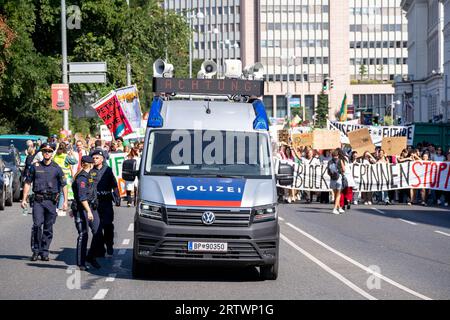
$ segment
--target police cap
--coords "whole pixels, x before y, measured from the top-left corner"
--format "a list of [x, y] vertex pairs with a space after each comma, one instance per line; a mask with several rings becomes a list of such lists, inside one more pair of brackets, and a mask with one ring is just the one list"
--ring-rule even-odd
[[103, 150], [97, 149], [95, 149], [92, 153], [91, 155], [92, 157], [96, 155], [100, 155], [104, 157], [104, 153]]
[[53, 152], [54, 151], [54, 147], [50, 144], [45, 142], [45, 143], [42, 144], [40, 148], [40, 151], [48, 150]]
[[94, 163], [94, 161], [92, 157], [90, 156], [82, 156], [81, 161], [83, 163]]

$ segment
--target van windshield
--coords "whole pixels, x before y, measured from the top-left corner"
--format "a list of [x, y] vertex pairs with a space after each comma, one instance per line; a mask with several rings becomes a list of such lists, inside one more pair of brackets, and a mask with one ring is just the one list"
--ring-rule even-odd
[[145, 175], [191, 176], [224, 177], [272, 179], [270, 158], [268, 134], [254, 132], [236, 132], [209, 130], [154, 130], [150, 134], [146, 157]]

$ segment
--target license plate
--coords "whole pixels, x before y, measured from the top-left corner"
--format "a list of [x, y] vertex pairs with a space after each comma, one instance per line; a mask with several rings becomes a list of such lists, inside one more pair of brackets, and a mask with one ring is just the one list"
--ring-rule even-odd
[[195, 252], [227, 252], [227, 243], [209, 242], [197, 242], [189, 241], [188, 244], [188, 251]]

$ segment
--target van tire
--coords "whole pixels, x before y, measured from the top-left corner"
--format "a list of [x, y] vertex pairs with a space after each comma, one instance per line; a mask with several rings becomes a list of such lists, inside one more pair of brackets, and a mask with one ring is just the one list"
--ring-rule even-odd
[[22, 193], [19, 182], [15, 188], [14, 187], [13, 201], [16, 202], [20, 202]]
[[145, 265], [142, 263], [141, 263], [138, 261], [133, 257], [132, 266], [132, 276], [134, 279], [138, 279], [144, 277], [145, 275]]
[[5, 208], [5, 195], [6, 191], [4, 187], [2, 192], [0, 192], [0, 210], [4, 210]]
[[8, 206], [12, 206], [13, 204], [13, 194], [12, 189], [8, 197], [4, 197], [6, 198], [5, 201], [5, 205]]
[[260, 276], [262, 280], [276, 280], [278, 276], [278, 256], [277, 259], [275, 263], [271, 265], [268, 265], [260, 266]]

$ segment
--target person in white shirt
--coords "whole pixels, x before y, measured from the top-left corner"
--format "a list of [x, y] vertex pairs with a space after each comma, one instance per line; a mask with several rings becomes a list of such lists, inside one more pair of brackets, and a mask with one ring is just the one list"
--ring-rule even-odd
[[81, 140], [77, 140], [75, 144], [75, 150], [73, 150], [72, 155], [77, 161], [77, 164], [71, 166], [71, 167], [72, 176], [76, 176], [75, 175], [81, 168], [81, 158], [84, 156], [89, 155], [89, 153], [84, 147], [84, 145], [82, 141]]

